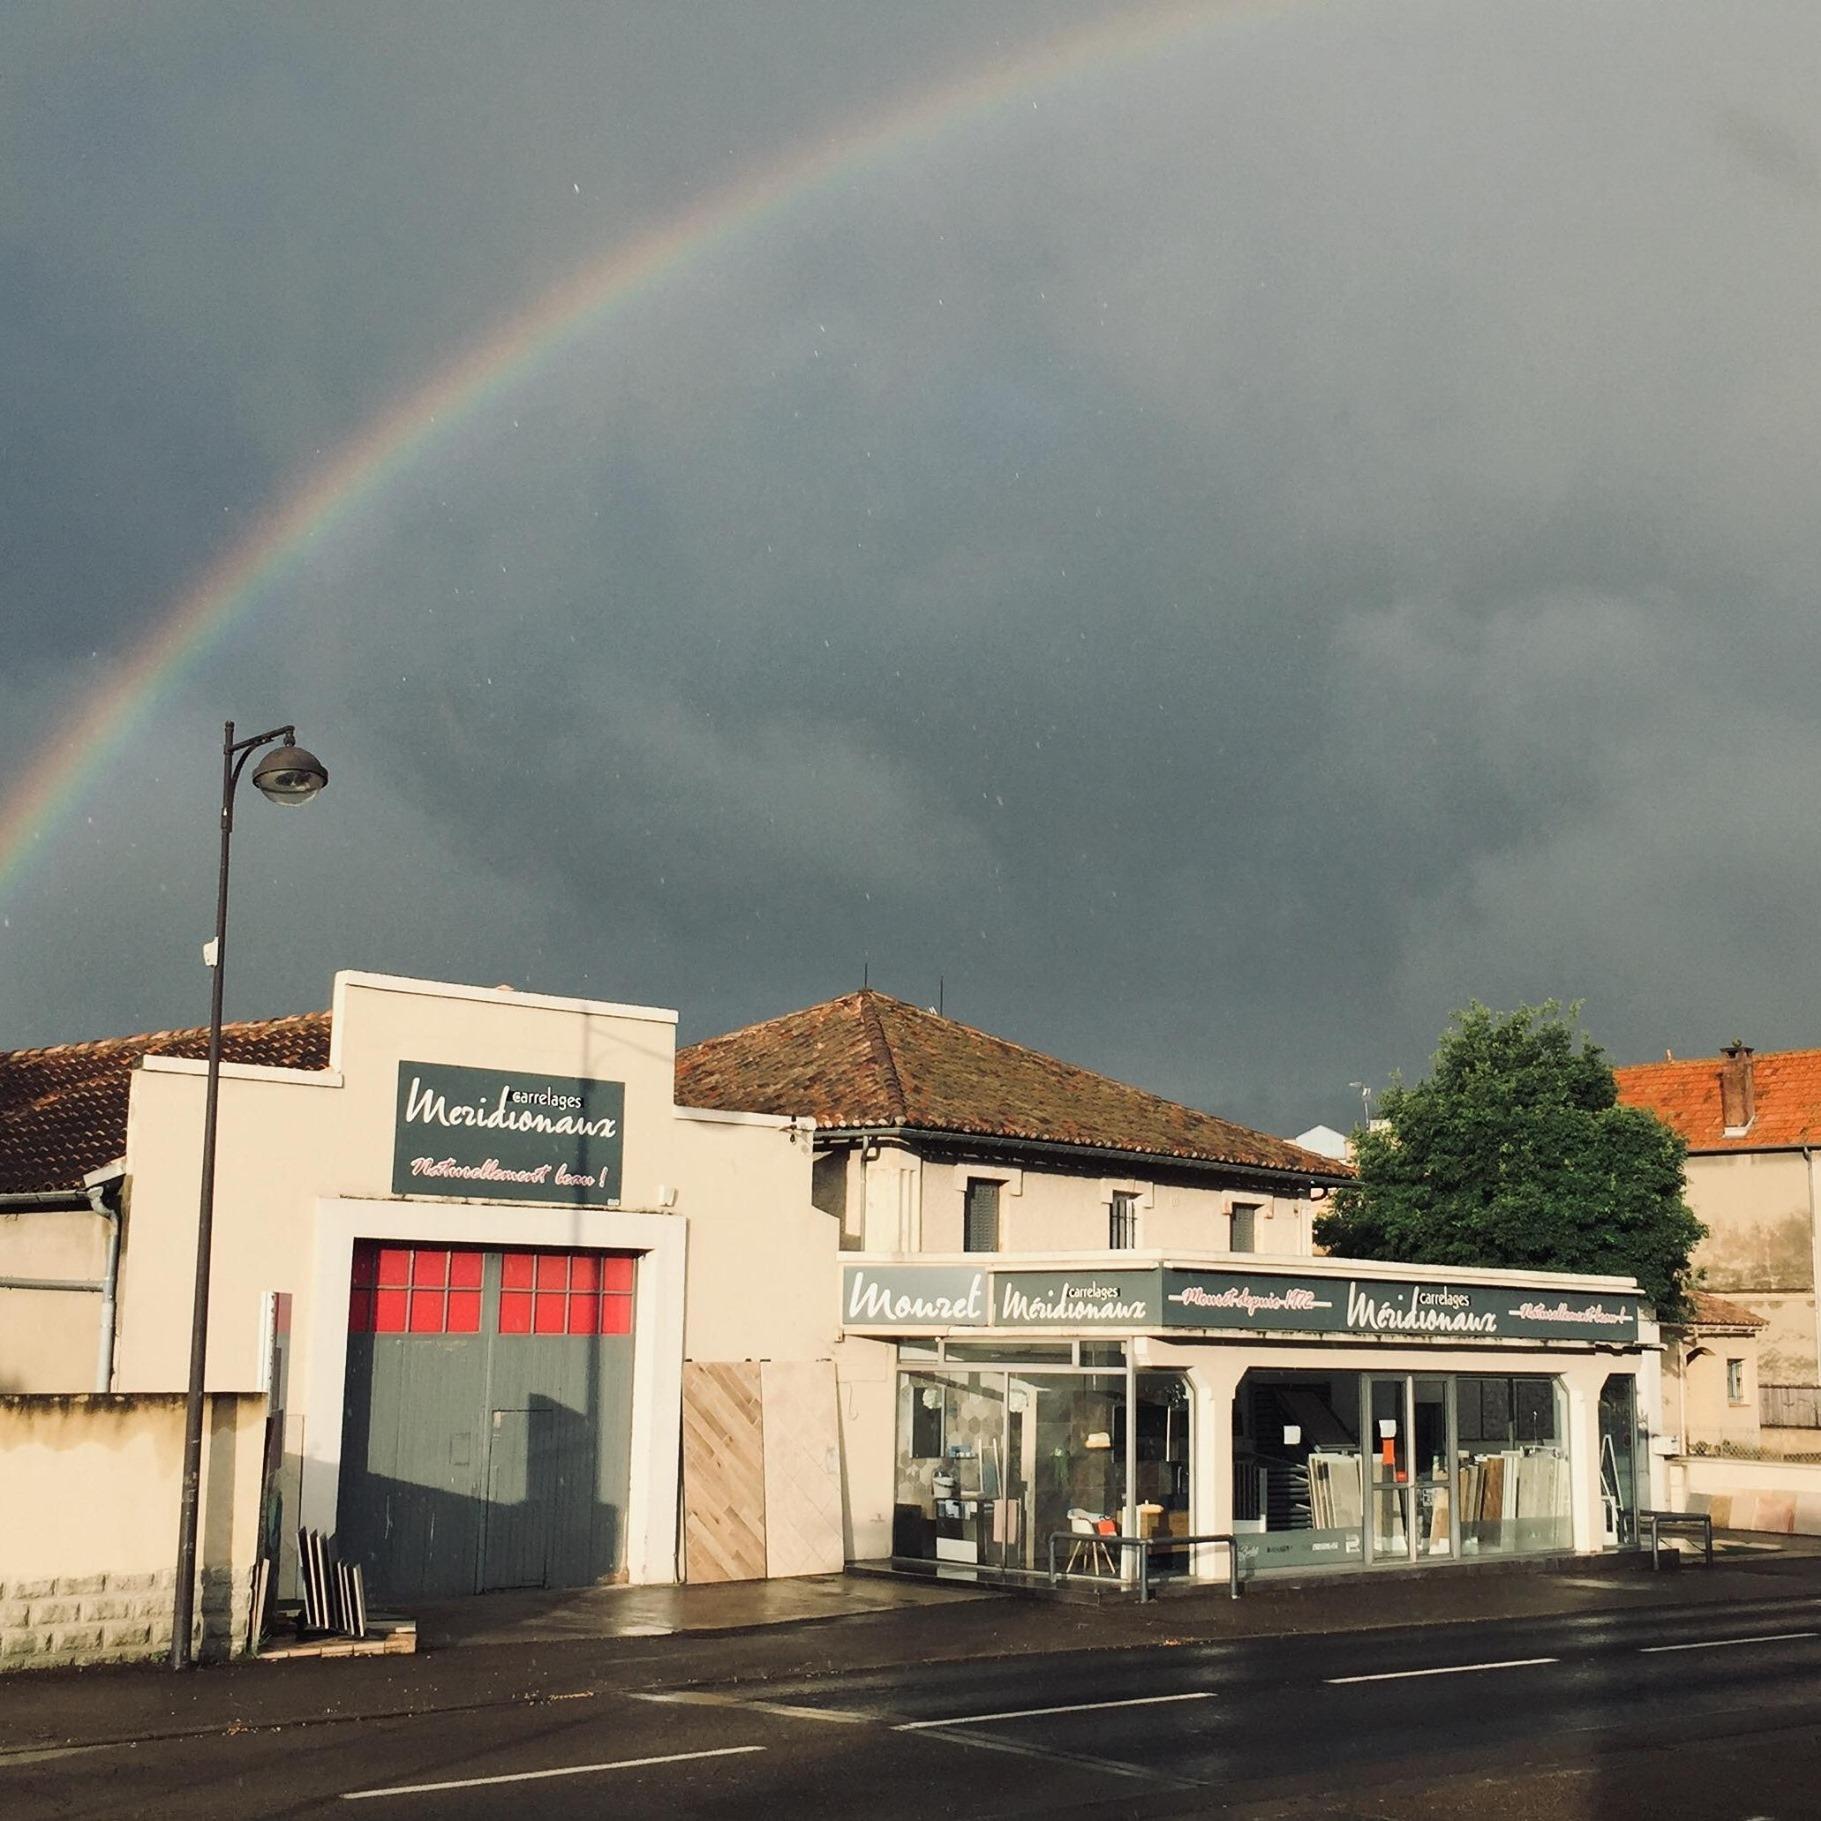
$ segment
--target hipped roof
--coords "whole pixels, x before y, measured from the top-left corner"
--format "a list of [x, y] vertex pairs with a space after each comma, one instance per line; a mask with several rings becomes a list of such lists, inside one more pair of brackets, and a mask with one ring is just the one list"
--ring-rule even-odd
[[813, 1116], [820, 1126], [842, 1129], [904, 1129], [985, 1139], [1012, 1139], [1270, 1171], [1330, 1182], [1347, 1176], [1347, 1167], [1289, 1142], [1146, 1092], [876, 991], [863, 990], [696, 1044], [677, 1054], [677, 1103], [726, 1110]]

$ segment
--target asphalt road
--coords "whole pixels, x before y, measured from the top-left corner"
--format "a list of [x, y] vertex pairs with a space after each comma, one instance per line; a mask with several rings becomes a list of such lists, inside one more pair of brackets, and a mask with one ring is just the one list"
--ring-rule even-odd
[[920, 1665], [821, 1679], [602, 1691], [399, 1718], [345, 1719], [0, 1759], [0, 1816], [340, 1817], [340, 1821], [419, 1821], [419, 1817], [668, 1816], [910, 1817], [953, 1816], [1534, 1817], [1571, 1821], [1665, 1816], [1802, 1821], [1821, 1813], [1821, 1600], [1801, 1598], [1560, 1618]]

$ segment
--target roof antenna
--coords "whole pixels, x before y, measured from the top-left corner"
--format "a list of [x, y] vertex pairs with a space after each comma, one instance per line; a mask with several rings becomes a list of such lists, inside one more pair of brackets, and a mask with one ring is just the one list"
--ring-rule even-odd
[[939, 1016], [943, 1015], [945, 982], [943, 976], [939, 973], [938, 996], [938, 1002], [937, 1011]]
[[870, 984], [870, 956], [863, 953], [863, 990], [869, 990]]

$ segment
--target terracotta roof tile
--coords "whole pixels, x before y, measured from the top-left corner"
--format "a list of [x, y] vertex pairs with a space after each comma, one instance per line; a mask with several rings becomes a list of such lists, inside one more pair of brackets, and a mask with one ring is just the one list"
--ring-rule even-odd
[[1744, 1306], [1710, 1293], [1697, 1291], [1691, 1297], [1691, 1317], [1694, 1325], [1757, 1328], [1767, 1325], [1767, 1319]]
[[1757, 1054], [1753, 1059], [1754, 1119], [1744, 1134], [1728, 1135], [1723, 1122], [1720, 1083], [1723, 1058], [1681, 1059], [1616, 1068], [1620, 1101], [1650, 1111], [1681, 1134], [1694, 1152], [1739, 1151], [1821, 1144], [1821, 1048]]
[[[208, 1035], [206, 1027], [0, 1053], [0, 1193], [79, 1188], [86, 1174], [120, 1157], [125, 1151], [129, 1088], [133, 1067], [147, 1054], [206, 1058]], [[311, 1069], [328, 1066], [330, 1014], [319, 1012], [265, 1021], [223, 1025], [223, 1059], [237, 1063]]]
[[1279, 1171], [1330, 1180], [1350, 1173], [1346, 1166], [1277, 1138], [1145, 1092], [879, 993], [865, 990], [690, 1046], [677, 1054], [678, 1104], [811, 1117], [831, 1127], [898, 1127], [1073, 1145]]

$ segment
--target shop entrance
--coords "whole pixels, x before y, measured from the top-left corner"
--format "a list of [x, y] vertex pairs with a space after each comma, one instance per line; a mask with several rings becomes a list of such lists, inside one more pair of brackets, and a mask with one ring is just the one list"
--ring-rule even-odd
[[362, 1564], [371, 1598], [400, 1603], [501, 1588], [586, 1585], [623, 1571], [629, 1479], [635, 1262], [631, 1255], [547, 1250], [511, 1252], [359, 1242], [352, 1271], [337, 1537], [342, 1558]]

